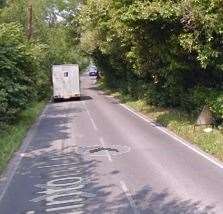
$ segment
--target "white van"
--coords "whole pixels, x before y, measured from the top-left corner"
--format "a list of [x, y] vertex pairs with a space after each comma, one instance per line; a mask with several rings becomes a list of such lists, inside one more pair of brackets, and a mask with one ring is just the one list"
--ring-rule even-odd
[[66, 64], [64, 65], [53, 65], [52, 71], [53, 89], [53, 96], [54, 100], [61, 99], [80, 98], [81, 95], [80, 90], [80, 83], [79, 66], [75, 64]]

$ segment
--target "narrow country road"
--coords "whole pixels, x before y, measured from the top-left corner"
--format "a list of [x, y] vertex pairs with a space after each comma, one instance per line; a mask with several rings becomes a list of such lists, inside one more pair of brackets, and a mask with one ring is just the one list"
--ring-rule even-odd
[[42, 214], [46, 213], [71, 214], [114, 214], [164, 214], [223, 213], [223, 170], [220, 165], [214, 163], [207, 157], [202, 155], [161, 131], [159, 126], [149, 122], [125, 108], [112, 98], [104, 94], [96, 88], [94, 79], [84, 74], [81, 79], [83, 97], [81, 101], [73, 101], [48, 104], [39, 121], [29, 132], [20, 151], [10, 164], [8, 173], [1, 179], [0, 188], [0, 214]]

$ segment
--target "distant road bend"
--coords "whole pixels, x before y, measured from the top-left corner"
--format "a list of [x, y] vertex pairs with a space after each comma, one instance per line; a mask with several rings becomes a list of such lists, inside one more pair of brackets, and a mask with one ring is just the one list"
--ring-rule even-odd
[[155, 124], [148, 122], [122, 106], [114, 99], [97, 90], [94, 79], [85, 74], [81, 77], [83, 98], [79, 101], [73, 101], [53, 103], [49, 103], [37, 123], [29, 132], [21, 149], [9, 166], [9, 170], [0, 181], [0, 214], [7, 214], [83, 214], [186, 214], [223, 213], [223, 170], [220, 164], [216, 164], [207, 157], [189, 148], [160, 130]]

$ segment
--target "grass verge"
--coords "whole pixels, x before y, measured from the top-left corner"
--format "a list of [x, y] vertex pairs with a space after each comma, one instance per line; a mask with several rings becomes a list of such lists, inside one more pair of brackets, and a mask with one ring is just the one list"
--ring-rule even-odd
[[15, 152], [17, 151], [21, 144], [23, 139], [25, 136], [29, 128], [34, 122], [42, 110], [46, 103], [45, 101], [40, 101], [42, 102], [33, 103], [27, 107], [27, 109], [22, 112], [21, 113], [18, 118], [17, 123], [14, 124], [8, 127], [7, 128], [3, 133], [0, 133], [0, 172], [4, 171], [3, 170], [6, 166], [8, 162]]
[[108, 88], [103, 82], [99, 82], [99, 88], [107, 94], [111, 95], [118, 99], [120, 102], [124, 103], [139, 112], [140, 112], [154, 120], [156, 122], [167, 128], [183, 138], [196, 145], [204, 151], [210, 154], [223, 162], [223, 131], [218, 129], [213, 129], [213, 131], [209, 133], [204, 132], [204, 127], [196, 127], [194, 130], [194, 125], [197, 118], [186, 113], [175, 109], [160, 108], [160, 107], [148, 105], [145, 100], [138, 100], [134, 99], [128, 95], [123, 93], [121, 90]]

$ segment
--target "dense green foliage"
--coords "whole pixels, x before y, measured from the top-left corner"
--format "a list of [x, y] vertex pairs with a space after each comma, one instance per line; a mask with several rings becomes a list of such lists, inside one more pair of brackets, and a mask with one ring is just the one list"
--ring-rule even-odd
[[78, 19], [79, 24], [75, 34], [79, 36], [80, 44], [83, 50], [92, 56], [96, 63], [104, 73], [105, 80], [111, 87], [122, 88], [122, 90], [136, 98], [144, 98], [149, 103], [161, 106], [179, 107], [189, 112], [196, 112], [202, 108], [204, 104], [208, 104], [216, 115], [223, 117], [223, 9], [221, 0], [189, 0], [185, 1], [161, 0], [146, 1], [138, 0], [86, 0], [81, 9]]
[[0, 0], [0, 8], [4, 7], [6, 2], [4, 1], [6, 0]]
[[45, 0], [32, 1], [33, 12], [32, 17], [32, 36], [30, 40], [27, 36], [29, 18], [29, 5], [31, 1], [25, 0], [10, 0], [6, 1], [0, 1], [0, 88], [0, 126], [2, 130], [2, 125], [8, 124], [16, 119], [19, 113], [31, 102], [49, 97], [51, 89], [51, 67], [53, 64], [74, 63], [78, 63], [82, 68], [88, 61], [80, 55], [78, 50], [74, 46], [69, 27], [71, 18], [77, 1]]
[[48, 79], [43, 74], [41, 70], [41, 63], [44, 62], [45, 54], [46, 54], [44, 46], [39, 44], [27, 43], [23, 33], [22, 27], [14, 23], [8, 24], [1, 24], [0, 27], [0, 71], [0, 108], [1, 122], [6, 122], [15, 117], [18, 112], [26, 106], [28, 102], [37, 98], [41, 94], [37, 91], [44, 86], [41, 78]]

